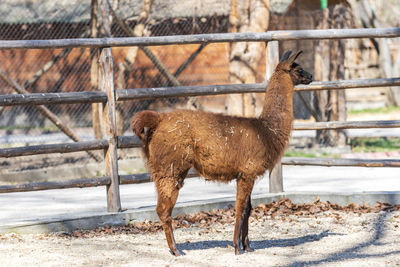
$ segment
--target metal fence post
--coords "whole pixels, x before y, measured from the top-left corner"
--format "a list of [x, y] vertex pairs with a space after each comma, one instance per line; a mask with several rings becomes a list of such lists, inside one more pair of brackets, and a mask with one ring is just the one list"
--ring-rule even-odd
[[[265, 81], [268, 81], [274, 70], [276, 66], [279, 62], [279, 45], [278, 41], [271, 41], [266, 43], [266, 72]], [[278, 161], [274, 167], [269, 174], [269, 193], [276, 193], [283, 192], [283, 187], [282, 166], [281, 161]]]
[[105, 151], [105, 161], [106, 175], [110, 177], [111, 183], [107, 187], [107, 210], [110, 212], [116, 212], [121, 211], [121, 205], [119, 187], [118, 162], [117, 147], [116, 118], [116, 107], [114, 86], [113, 73], [113, 57], [111, 48], [105, 48], [101, 49], [99, 69], [99, 89], [107, 93], [107, 103], [103, 105], [103, 138], [108, 140], [108, 147]]

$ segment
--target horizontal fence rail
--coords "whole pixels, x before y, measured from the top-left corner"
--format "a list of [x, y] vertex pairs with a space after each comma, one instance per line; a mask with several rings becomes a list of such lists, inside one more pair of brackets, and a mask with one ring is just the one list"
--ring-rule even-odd
[[[142, 174], [123, 175], [121, 175], [119, 176], [121, 185], [122, 184], [133, 184], [146, 183], [151, 182], [151, 178], [149, 173], [140, 173]], [[190, 169], [186, 177], [189, 178], [197, 177], [199, 176], [198, 172], [193, 169]]]
[[110, 47], [135, 46], [151, 46], [166, 45], [185, 44], [208, 43], [229, 42], [252, 41], [262, 41], [299, 40], [334, 39], [357, 38], [371, 38], [396, 37], [400, 36], [400, 28], [365, 28], [361, 29], [347, 29], [303, 30], [271, 31], [260, 33], [230, 33], [208, 34], [185, 35], [165, 36], [143, 37], [113, 38], [88, 38], [66, 39], [42, 40], [12, 40], [0, 41], [0, 49], [35, 49], [58, 48], [85, 47], [95, 47], [99, 48]]
[[371, 159], [347, 159], [325, 158], [303, 158], [289, 157], [284, 157], [280, 162], [284, 165], [301, 165], [333, 167], [333, 166], [340, 167], [350, 166], [352, 167], [356, 166], [363, 167], [400, 167], [400, 160], [394, 160], [396, 159], [391, 160], [389, 159], [385, 160]]
[[88, 187], [105, 186], [110, 184], [110, 177], [100, 177], [98, 178], [75, 179], [66, 181], [44, 182], [36, 182], [23, 184], [11, 185], [4, 185], [0, 186], [0, 193], [24, 192], [33, 191], [47, 190], [56, 189], [79, 188]]
[[[116, 91], [116, 101], [135, 100], [195, 96], [231, 94], [248, 93], [260, 93], [265, 92], [266, 83], [258, 83], [256, 84], [237, 84], [215, 85], [193, 86], [162, 87], [152, 88], [122, 89]], [[85, 92], [57, 93], [42, 93], [22, 94], [0, 95], [0, 106], [29, 105], [58, 104], [93, 103], [106, 102], [108, 97], [105, 92], [93, 92], [87, 91]], [[299, 85], [295, 87], [295, 91], [327, 90], [338, 89], [368, 88], [375, 87], [400, 86], [400, 77], [396, 78], [362, 79], [312, 82], [310, 85]]]
[[[19, 147], [7, 148], [0, 148], [0, 158], [6, 158], [24, 156], [44, 154], [57, 153], [69, 153], [83, 151], [96, 150], [107, 149], [109, 145], [108, 141], [104, 139], [100, 140], [96, 140], [76, 142], [72, 143], [70, 142], [66, 143], [52, 144], [36, 145]], [[136, 136], [119, 136], [117, 139], [117, 144], [118, 148], [132, 148], [141, 147], [141, 143], [140, 139]]]
[[[80, 179], [74, 179], [66, 181], [44, 182], [37, 182], [21, 184], [11, 185], [6, 185], [0, 186], [0, 193], [24, 192], [57, 189], [75, 188], [92, 187], [103, 186], [108, 185], [112, 182], [109, 176], [103, 176], [105, 177], [100, 177]], [[149, 173], [140, 173], [142, 174], [123, 175], [119, 175], [120, 184], [135, 184], [146, 183], [151, 182], [151, 178]], [[188, 172], [187, 178], [198, 177], [198, 173], [192, 169]]]
[[[71, 143], [49, 144], [0, 149], [0, 158], [14, 157], [32, 155], [52, 153], [67, 153], [81, 151], [96, 150], [108, 148], [108, 141], [103, 139], [104, 140], [96, 140]], [[389, 121], [346, 121], [342, 122], [338, 121], [323, 122], [305, 123], [295, 123], [293, 126], [293, 130], [318, 130], [353, 129], [382, 128], [400, 128], [400, 120], [393, 120]], [[141, 147], [141, 140], [136, 136], [117, 136], [117, 148], [136, 148]]]
[[141, 140], [136, 136], [118, 136], [117, 140], [117, 144], [118, 148], [130, 148], [141, 147]]
[[295, 91], [311, 91], [324, 90], [345, 89], [364, 88], [379, 87], [396, 86], [400, 86], [400, 77], [395, 77], [393, 78], [388, 78], [366, 79], [340, 80], [332, 81], [323, 81], [313, 82], [308, 85], [298, 85], [295, 87]]
[[[116, 95], [117, 101], [130, 100], [140, 100], [160, 98], [196, 96], [213, 95], [227, 94], [250, 93], [265, 92], [267, 84], [263, 83], [256, 84], [236, 84], [216, 85], [194, 86], [165, 87], [151, 88], [124, 89], [116, 90]], [[345, 80], [313, 82], [308, 85], [299, 85], [295, 87], [295, 91], [325, 90], [358, 88], [375, 87], [400, 86], [400, 77], [396, 78], [366, 79]]]
[[98, 103], [107, 101], [107, 96], [105, 92], [96, 91], [94, 92], [86, 91], [88, 92], [79, 92], [57, 93], [42, 93], [20, 94], [0, 95], [0, 106], [30, 105], [43, 105], [66, 104], [89, 103]]
[[400, 127], [400, 120], [392, 120], [388, 121], [333, 121], [325, 122], [303, 123], [295, 123], [293, 127], [294, 130], [317, 130], [332, 129], [330, 130], [339, 129], [356, 129], [379, 128], [396, 128]]
[[91, 141], [84, 141], [71, 143], [50, 144], [40, 145], [26, 146], [22, 147], [6, 148], [0, 149], [0, 158], [3, 157], [3, 158], [23, 156], [44, 154], [57, 153], [69, 153], [73, 152], [95, 150], [104, 149], [108, 148], [108, 140], [93, 140]]

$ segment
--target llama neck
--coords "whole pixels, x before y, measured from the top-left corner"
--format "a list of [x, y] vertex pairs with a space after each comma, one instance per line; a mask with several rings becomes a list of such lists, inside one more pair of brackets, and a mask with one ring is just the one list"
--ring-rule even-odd
[[279, 73], [275, 72], [271, 78], [265, 95], [265, 99], [263, 109], [259, 119], [264, 120], [272, 132], [278, 131], [285, 137], [289, 138], [293, 120], [293, 84], [290, 78], [289, 74], [283, 73]]

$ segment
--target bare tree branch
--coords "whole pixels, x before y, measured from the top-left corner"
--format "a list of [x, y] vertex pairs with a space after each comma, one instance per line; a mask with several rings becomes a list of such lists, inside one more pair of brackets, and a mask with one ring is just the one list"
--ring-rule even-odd
[[[181, 85], [179, 81], [174, 77], [160, 60], [153, 54], [149, 48], [145, 47], [139, 47], [146, 55], [152, 62], [154, 65], [165, 78], [175, 86], [179, 86]], [[117, 16], [115, 12], [111, 7], [110, 11], [114, 18], [117, 23], [126, 34], [132, 37], [136, 37], [137, 36], [132, 29]]]

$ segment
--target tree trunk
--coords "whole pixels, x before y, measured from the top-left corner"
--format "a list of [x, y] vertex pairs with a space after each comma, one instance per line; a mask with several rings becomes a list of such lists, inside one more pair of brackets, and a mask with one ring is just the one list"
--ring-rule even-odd
[[[231, 0], [231, 5], [229, 21], [230, 21], [230, 32], [264, 32], [268, 29], [269, 19], [269, 0]], [[230, 83], [256, 83], [256, 70], [265, 45], [263, 42], [236, 42], [230, 44], [230, 53], [229, 58], [230, 62], [229, 71], [229, 79]], [[229, 114], [234, 115], [255, 116], [255, 101], [254, 94], [240, 94], [238, 95], [229, 95], [226, 100], [226, 107]]]
[[[330, 80], [345, 80], [345, 61], [346, 39], [331, 41], [330, 59]], [[347, 121], [346, 101], [345, 90], [334, 90], [331, 92], [332, 96], [332, 116], [331, 120], [338, 121]], [[336, 5], [332, 11], [332, 24], [331, 28], [339, 29], [350, 28], [352, 19], [349, 9], [341, 5]], [[347, 135], [345, 130], [337, 130], [335, 131], [331, 131], [332, 136], [335, 141], [335, 146], [345, 146], [347, 141]]]
[[[315, 61], [314, 72], [315, 80], [325, 81], [328, 80], [338, 80], [345, 79], [344, 62], [345, 46], [346, 40], [318, 40], [315, 46]], [[341, 90], [325, 90], [323, 91], [315, 92], [316, 108], [318, 114], [317, 119], [321, 121], [346, 121], [345, 91]], [[352, 20], [350, 13], [347, 7], [341, 5], [337, 5], [321, 11], [321, 17], [317, 18], [317, 29], [338, 28], [336, 29], [347, 28]], [[342, 130], [319, 130], [317, 133], [317, 141], [319, 145], [328, 146], [342, 146], [346, 145], [346, 133]]]
[[[314, 79], [317, 81], [324, 81], [329, 80], [329, 55], [330, 57], [329, 48], [329, 40], [320, 40], [316, 42], [315, 48], [314, 73]], [[329, 113], [330, 91], [326, 90], [321, 91], [315, 91], [316, 107], [317, 113], [319, 114], [318, 118], [322, 121], [329, 121]], [[317, 20], [317, 24], [316, 29], [327, 29], [329, 26], [329, 9], [325, 8], [322, 12], [320, 17]], [[320, 144], [329, 143], [330, 137], [327, 131], [323, 130], [321, 131], [317, 131], [317, 142]]]
[[[397, 77], [396, 73], [399, 73], [398, 67], [396, 70], [396, 62], [392, 62], [392, 58], [391, 56], [387, 38], [379, 38], [378, 40], [372, 39], [374, 43], [376, 49], [379, 56], [379, 66], [382, 77], [386, 78], [393, 77]], [[368, 0], [358, 0], [360, 15], [362, 22], [365, 27], [372, 28], [380, 28], [382, 27]], [[400, 89], [397, 87], [387, 87], [386, 90], [387, 99], [385, 104], [391, 106], [393, 105], [400, 106]]]

